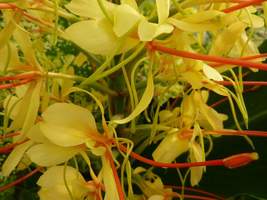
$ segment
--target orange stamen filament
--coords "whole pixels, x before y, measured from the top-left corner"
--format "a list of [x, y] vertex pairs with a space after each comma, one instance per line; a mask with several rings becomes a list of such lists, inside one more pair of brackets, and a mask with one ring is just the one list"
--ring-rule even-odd
[[189, 187], [177, 186], [168, 185], [164, 185], [165, 188], [170, 188], [180, 190], [182, 190], [194, 192], [205, 195], [212, 197], [219, 200], [223, 200], [226, 198], [224, 198], [212, 193], [198, 189]]
[[0, 187], [0, 192], [4, 191], [12, 187], [21, 183], [35, 174], [41, 170], [41, 167], [39, 167], [35, 169], [29, 173], [22, 177], [4, 186]]
[[248, 1], [240, 3], [237, 5], [227, 8], [223, 10], [224, 13], [228, 13], [236, 11], [249, 6], [262, 3], [264, 1], [262, 0], [250, 0], [252, 1]]
[[261, 63], [257, 63], [240, 59], [234, 58], [228, 58], [217, 56], [207, 55], [196, 53], [185, 51], [178, 50], [166, 47], [157, 42], [150, 42], [148, 46], [151, 50], [159, 51], [165, 53], [176, 56], [198, 60], [206, 61], [210, 62], [214, 62], [222, 64], [234, 65], [241, 66], [247, 68], [254, 68], [262, 70], [267, 71], [267, 64]]

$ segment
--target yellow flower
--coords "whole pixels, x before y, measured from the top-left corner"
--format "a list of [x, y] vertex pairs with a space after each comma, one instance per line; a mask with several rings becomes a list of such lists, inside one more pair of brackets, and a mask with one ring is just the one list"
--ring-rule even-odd
[[95, 200], [93, 188], [86, 187], [88, 186], [82, 175], [75, 169], [69, 166], [55, 166], [48, 169], [39, 179], [37, 183], [41, 188], [38, 193], [41, 200], [74, 200], [82, 199]]

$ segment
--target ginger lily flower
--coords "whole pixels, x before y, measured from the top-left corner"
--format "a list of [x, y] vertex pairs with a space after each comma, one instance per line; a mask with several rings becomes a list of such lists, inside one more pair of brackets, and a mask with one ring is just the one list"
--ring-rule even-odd
[[[137, 4], [133, 1], [122, 1], [122, 4], [118, 5], [102, 0], [103, 8], [99, 5], [97, 0], [91, 0], [87, 1], [83, 0], [74, 0], [67, 4], [66, 8], [75, 14], [90, 19], [75, 23], [66, 29], [63, 35], [66, 38], [72, 41], [91, 53], [103, 55], [110, 55], [122, 53], [132, 48], [137, 45], [139, 41], [150, 41], [164, 33], [171, 33], [173, 30], [173, 26], [167, 23], [166, 20], [169, 16], [170, 0], [157, 0], [157, 10], [159, 19], [159, 23], [151, 23], [142, 15], [138, 11]], [[122, 46], [120, 41], [124, 41]], [[117, 53], [113, 50], [117, 48]], [[134, 36], [138, 34], [138, 38]], [[84, 38], [88, 38], [85, 41]]]
[[96, 198], [94, 194], [96, 189], [91, 186], [89, 186], [80, 173], [75, 169], [69, 166], [55, 166], [48, 169], [39, 179], [37, 183], [41, 188], [38, 193], [41, 200], [63, 200], [82, 199], [95, 200]]

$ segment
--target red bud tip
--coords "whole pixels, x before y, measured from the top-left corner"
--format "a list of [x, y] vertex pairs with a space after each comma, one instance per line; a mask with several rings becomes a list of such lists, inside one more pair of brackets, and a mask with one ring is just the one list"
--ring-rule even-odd
[[259, 157], [258, 153], [254, 152], [252, 153], [245, 153], [239, 154], [226, 158], [223, 160], [224, 166], [231, 169], [236, 168], [247, 165], [248, 164], [251, 162], [259, 159]]

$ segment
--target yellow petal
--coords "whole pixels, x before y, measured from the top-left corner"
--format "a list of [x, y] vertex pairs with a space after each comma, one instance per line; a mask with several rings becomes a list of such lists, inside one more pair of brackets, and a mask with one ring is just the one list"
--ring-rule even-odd
[[147, 85], [143, 95], [140, 101], [135, 108], [131, 114], [127, 117], [123, 119], [119, 120], [115, 120], [112, 122], [119, 124], [124, 124], [129, 122], [136, 117], [147, 108], [151, 101], [153, 97], [154, 93], [154, 85], [152, 72], [151, 68], [148, 73]]
[[33, 142], [38, 143], [49, 143], [50, 141], [45, 137], [41, 131], [40, 127], [38, 126], [41, 124], [37, 123], [39, 124], [34, 125], [29, 131], [26, 135], [26, 137], [33, 141]]
[[51, 142], [59, 146], [66, 147], [76, 146], [84, 143], [88, 140], [90, 140], [90, 130], [87, 132], [86, 132], [71, 128], [62, 126], [54, 125], [50, 123], [40, 123], [40, 128], [44, 136], [47, 137], [50, 141]]
[[158, 18], [160, 20], [158, 20], [160, 24], [162, 23], [168, 18], [169, 14], [170, 4], [170, 0], [156, 0], [156, 4], [157, 8]]
[[38, 144], [28, 149], [27, 154], [31, 160], [31, 161], [40, 166], [50, 166], [57, 165], [63, 163], [67, 161], [75, 155], [81, 150], [80, 148], [64, 147], [60, 147], [56, 145], [52, 144]]
[[69, 40], [75, 43], [79, 46], [85, 50], [90, 53], [104, 55], [110, 55], [115, 53], [114, 51], [118, 48], [119, 44], [118, 38], [116, 36], [112, 30], [112, 26], [109, 21], [105, 18], [104, 18], [100, 20], [90, 20], [77, 22], [66, 29], [64, 34], [63, 35], [64, 38]]
[[130, 31], [135, 27], [139, 20], [140, 20], [141, 16], [135, 9], [130, 6], [126, 4], [124, 5], [120, 5], [115, 8], [113, 12], [114, 14], [114, 19], [113, 30], [118, 37], [120, 37], [124, 35]]
[[205, 64], [203, 64], [203, 72], [206, 76], [208, 78], [212, 80], [219, 81], [223, 81], [223, 78], [219, 72], [215, 69]]
[[5, 161], [2, 167], [2, 174], [5, 176], [9, 176], [12, 171], [18, 164], [22, 158], [27, 149], [34, 143], [32, 141], [28, 141], [24, 143], [19, 145], [10, 153], [8, 157]]
[[156, 37], [164, 33], [171, 33], [173, 30], [173, 26], [172, 26], [168, 24], [161, 24], [161, 25], [149, 22], [145, 19], [144, 19], [139, 23], [138, 30], [138, 34], [141, 41], [151, 41]]
[[95, 120], [91, 112], [88, 110], [82, 107], [78, 106], [74, 104], [66, 103], [55, 103], [47, 108], [42, 115], [45, 124], [48, 124], [47, 123], [51, 125], [61, 126], [67, 129], [67, 128], [76, 129], [77, 131], [89, 133], [91, 131], [92, 131], [96, 132], [97, 130]]
[[[98, 4], [97, 0], [73, 0], [65, 6], [68, 10], [77, 15], [94, 19], [104, 18], [105, 16], [102, 11]], [[109, 14], [115, 5], [105, 0], [106, 1], [103, 1], [105, 8]]]
[[121, 0], [121, 4], [126, 4], [130, 6], [136, 10], [137, 12], [138, 10], [138, 6], [136, 2], [136, 0]]
[[154, 196], [150, 196], [148, 200], [162, 200], [166, 199], [164, 196], [160, 195], [152, 195]]
[[64, 180], [64, 176], [65, 176], [68, 181], [79, 180], [83, 182], [84, 180], [81, 174], [75, 168], [68, 166], [67, 165], [65, 171], [66, 173], [64, 174], [64, 170], [65, 166], [55, 166], [48, 168], [48, 169], [39, 179], [37, 182], [38, 185], [42, 187], [47, 188], [53, 187], [56, 185], [63, 185], [65, 184]]
[[[206, 161], [203, 158], [202, 153], [202, 149], [199, 144], [198, 144], [194, 142], [194, 143], [191, 144], [190, 159], [191, 162], [201, 162]], [[197, 185], [201, 179], [202, 177], [203, 172], [205, 168], [205, 167], [200, 166], [202, 167], [194, 167], [190, 168], [191, 174], [190, 179], [192, 187], [193, 186]]]
[[152, 155], [154, 160], [157, 161], [162, 162], [169, 163], [173, 161], [184, 152], [188, 151], [189, 146], [189, 142], [188, 139], [181, 139], [177, 133], [173, 133], [168, 135], [162, 140], [162, 141], [153, 153]]

